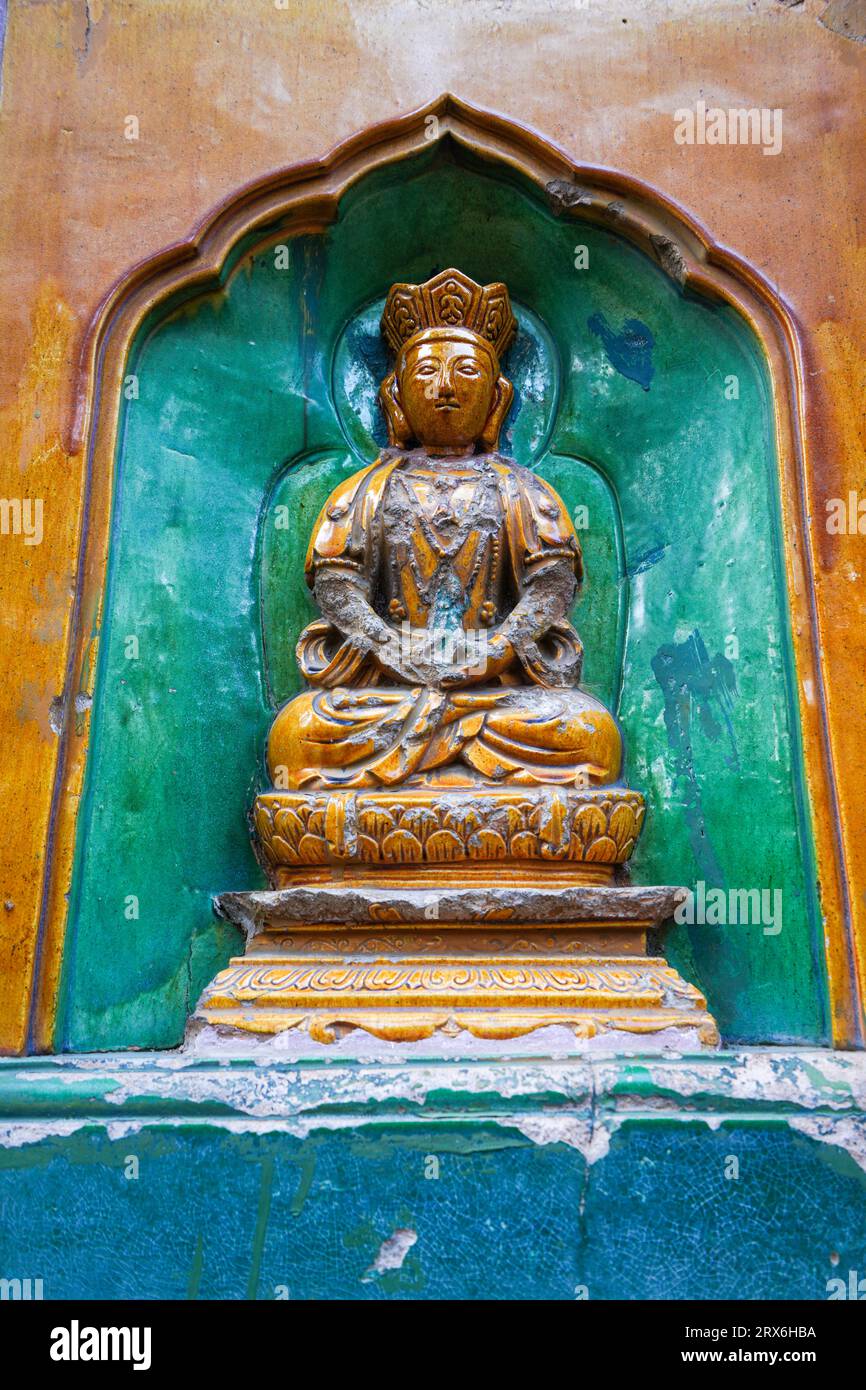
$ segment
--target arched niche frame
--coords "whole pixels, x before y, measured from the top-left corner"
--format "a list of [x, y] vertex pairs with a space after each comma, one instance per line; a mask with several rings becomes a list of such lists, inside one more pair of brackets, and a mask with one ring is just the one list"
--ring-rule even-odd
[[[787, 720], [751, 720], [743, 748], [736, 749], [737, 706], [722, 664], [726, 623], [707, 635], [693, 630], [670, 583], [670, 639], [651, 651], [641, 644], [646, 611], [660, 608], [656, 578], [695, 516], [694, 478], [686, 478], [678, 509], [667, 512], [672, 539], [636, 551], [628, 519], [659, 504], [648, 492], [647, 457], [655, 479], [665, 476], [662, 439], [632, 450], [635, 472], [627, 476], [613, 446], [582, 450], [581, 410], [573, 405], [552, 429], [549, 477], [563, 491], [575, 460], [597, 470], [623, 510], [626, 647], [622, 658], [620, 715], [630, 744], [630, 780], [649, 791], [649, 826], [635, 876], [676, 881], [714, 876], [716, 865], [689, 855], [703, 836], [707, 782], [725, 781], [717, 819], [724, 843], [763, 845], [770, 882], [752, 859], [749, 878], [725, 886], [788, 891], [801, 924], [786, 935], [676, 928], [670, 952], [708, 992], [716, 1015], [730, 1017], [729, 1035], [757, 1041], [792, 1038], [857, 1046], [862, 1013], [833, 767], [829, 747], [805, 502], [801, 348], [792, 314], [752, 267], [720, 247], [674, 203], [634, 178], [577, 164], [533, 132], [445, 95], [428, 107], [359, 134], [319, 161], [283, 170], [242, 190], [217, 209], [189, 240], [135, 267], [107, 297], [83, 345], [73, 443], [86, 451], [86, 495], [65, 700], [79, 715], [64, 728], [54, 791], [32, 998], [31, 1041], [36, 1050], [175, 1045], [195, 994], [230, 948], [210, 925], [197, 936], [175, 920], [192, 911], [204, 921], [211, 892], [242, 885], [250, 865], [242, 822], [224, 857], [230, 881], [198, 881], [163, 902], [138, 958], [124, 961], [122, 904], [110, 903], [104, 926], [81, 929], [82, 877], [92, 849], [86, 838], [116, 795], [95, 770], [101, 700], [111, 680], [112, 621], [123, 576], [116, 563], [125, 516], [134, 515], [138, 482], [123, 473], [130, 425], [123, 382], [165, 323], [230, 308], [230, 288], [260, 252], [285, 243], [300, 263], [359, 206], [373, 181], [422, 175], [440, 159], [526, 199], [546, 221], [600, 251], [616, 244], [652, 267], [670, 300], [715, 311], [718, 333], [752, 343], [740, 362], [769, 384], [763, 406], [756, 386], [750, 430], [762, 430], [773, 456], [762, 499], [767, 575], [777, 564], [782, 606], [764, 637], [775, 659]], [[182, 807], [183, 842], [172, 846], [177, 863], [225, 835], [209, 821], [226, 749], [225, 705], [232, 695], [230, 680], [218, 691], [200, 688], [199, 729], [214, 726], [214, 740], [194, 779], [172, 788], [172, 767], [160, 767], [160, 791], [142, 774], [121, 790], [129, 823], [109, 850], [146, 858], [167, 830], [160, 809]], [[559, 362], [564, 392], [583, 384], [603, 402], [610, 383], [631, 382], [633, 407], [654, 389], [640, 360], [651, 325], [626, 313], [614, 294], [581, 317], [582, 341], [597, 346]], [[242, 821], [269, 712], [264, 686], [256, 718], [241, 698], [232, 713], [237, 759], [250, 769], [249, 786], [231, 813]], [[181, 754], [189, 729], [167, 701], [173, 667], [163, 645], [165, 701], [134, 715]], [[501, 242], [498, 259], [519, 303], [534, 300], [518, 244]], [[771, 1010], [794, 969], [803, 1011], [793, 1024]], [[749, 810], [762, 781], [778, 785], [779, 824]], [[717, 777], [703, 778], [694, 753], [698, 738], [715, 747]], [[704, 666], [721, 682], [715, 707], [703, 709], [698, 689]], [[797, 883], [786, 882], [782, 839], [798, 844]], [[730, 597], [716, 548], [701, 568]], [[238, 545], [255, 551], [254, 533], [238, 505]], [[393, 272], [408, 278], [427, 269], [403, 255]], [[241, 431], [237, 449], [256, 449], [255, 422]], [[687, 697], [694, 717], [690, 730], [677, 721], [677, 709]], [[359, 290], [356, 312], [373, 302], [380, 285]], [[789, 747], [782, 786], [773, 749]], [[763, 965], [773, 939], [781, 944], [775, 970]], [[703, 440], [704, 468], [713, 471], [713, 441]], [[730, 565], [755, 566], [755, 556], [731, 553]], [[93, 903], [106, 912], [105, 889], [90, 887]], [[245, 653], [251, 670], [263, 655], [251, 641]], [[282, 463], [304, 452], [296, 433]], [[609, 438], [625, 417], [614, 401]], [[219, 576], [216, 565], [209, 601], [219, 606]], [[261, 490], [263, 508], [273, 496], [273, 480]], [[714, 515], [706, 523], [707, 536], [724, 524]], [[156, 462], [148, 483], [160, 497]], [[734, 495], [720, 481], [719, 504]], [[483, 255], [467, 271], [487, 270]], [[333, 357], [312, 366], [331, 372]], [[166, 584], [167, 610], [178, 602]], [[232, 507], [230, 486], [220, 505]]]

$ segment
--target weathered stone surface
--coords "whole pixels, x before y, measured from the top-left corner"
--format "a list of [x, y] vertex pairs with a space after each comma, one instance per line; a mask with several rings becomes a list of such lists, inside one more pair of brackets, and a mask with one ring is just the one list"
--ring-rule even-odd
[[681, 889], [674, 886], [624, 886], [602, 887], [579, 885], [572, 888], [449, 886], [439, 889], [413, 889], [333, 883], [265, 891], [223, 893], [213, 901], [217, 914], [255, 934], [269, 927], [303, 923], [329, 923], [342, 925], [395, 923], [428, 925], [432, 922], [548, 923], [617, 922], [655, 926], [672, 916]]

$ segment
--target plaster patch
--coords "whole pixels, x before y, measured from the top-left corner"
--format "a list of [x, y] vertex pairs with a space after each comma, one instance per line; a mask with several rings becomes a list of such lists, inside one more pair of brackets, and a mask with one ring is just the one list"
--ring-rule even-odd
[[[605, 1151], [613, 1131], [625, 1121], [699, 1119], [712, 1128], [740, 1117], [820, 1122], [816, 1136], [856, 1147], [860, 1130], [837, 1128], [842, 1121], [859, 1123], [858, 1112], [866, 1111], [866, 1056], [805, 1049], [799, 1052], [760, 1049], [712, 1056], [589, 1056], [411, 1060], [393, 1044], [387, 1061], [276, 1059], [192, 1059], [171, 1054], [66, 1057], [0, 1064], [0, 1105], [7, 1082], [13, 1083], [0, 1142], [11, 1147], [69, 1134], [87, 1125], [117, 1137], [152, 1126], [205, 1124], [242, 1133], [275, 1130], [303, 1138], [314, 1132], [364, 1127], [369, 1121], [392, 1117], [404, 1127], [471, 1112], [481, 1122], [518, 1129], [532, 1144], [569, 1143], [593, 1161]], [[46, 1082], [57, 1082], [52, 1095]]]
[[820, 1142], [831, 1144], [844, 1150], [862, 1170], [866, 1173], [866, 1117], [833, 1118], [812, 1116], [792, 1116], [788, 1121], [790, 1128]]
[[0, 1126], [0, 1148], [15, 1148], [39, 1142], [47, 1138], [58, 1137], [66, 1137], [94, 1122], [88, 1119], [44, 1119], [34, 1122], [25, 1121], [13, 1122]]
[[262, 1070], [238, 1070], [227, 1074], [221, 1069], [197, 1071], [187, 1075], [148, 1073], [132, 1075], [103, 1096], [103, 1101], [119, 1106], [134, 1106], [138, 1099], [156, 1097], [168, 1101], [186, 1101], [198, 1106], [221, 1104], [242, 1115], [254, 1117], [295, 1117], [307, 1110], [311, 1124], [325, 1126], [330, 1122], [324, 1113], [310, 1113], [316, 1105], [357, 1103], [366, 1107], [391, 1101], [426, 1106], [430, 1090], [446, 1089], [450, 1092], [474, 1095], [489, 1093], [506, 1099], [531, 1095], [541, 1089], [572, 1101], [590, 1094], [590, 1078], [584, 1069], [562, 1070], [552, 1065], [513, 1064], [508, 1067], [460, 1065], [438, 1066], [434, 1063], [401, 1069], [368, 1069]]
[[603, 1123], [597, 1123], [594, 1116], [551, 1112], [542, 1114], [497, 1117], [497, 1123], [516, 1128], [535, 1145], [543, 1145], [563, 1143], [579, 1151], [589, 1165], [605, 1157], [609, 1150], [611, 1137], [621, 1122], [617, 1117], [606, 1117]]
[[[866, 1059], [855, 1055], [811, 1050], [779, 1052], [756, 1049], [717, 1058], [716, 1064], [711, 1070], [698, 1058], [642, 1058], [639, 1064], [645, 1085], [636, 1084], [630, 1097], [622, 1068], [612, 1062], [608, 1069], [602, 1062], [597, 1068], [598, 1090], [603, 1091], [616, 1089], [618, 1105], [646, 1106], [646, 1091], [667, 1092], [683, 1100], [704, 1095], [744, 1104], [791, 1105], [808, 1110], [827, 1109], [840, 1111], [866, 1107]], [[655, 1109], [661, 1098], [656, 1094], [651, 1101]]]
[[398, 1228], [392, 1235], [382, 1242], [376, 1258], [363, 1277], [363, 1282], [370, 1282], [374, 1275], [381, 1275], [401, 1268], [408, 1252], [417, 1242], [418, 1236], [415, 1230], [408, 1228]]

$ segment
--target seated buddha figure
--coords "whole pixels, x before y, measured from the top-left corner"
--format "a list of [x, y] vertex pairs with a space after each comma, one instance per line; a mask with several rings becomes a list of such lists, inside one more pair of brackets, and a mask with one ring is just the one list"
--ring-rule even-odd
[[388, 425], [389, 448], [333, 491], [313, 528], [305, 575], [322, 616], [303, 631], [296, 654], [309, 689], [284, 705], [273, 723], [268, 742], [268, 768], [276, 786], [287, 789], [554, 784], [588, 786], [616, 783], [621, 766], [621, 738], [615, 720], [602, 704], [579, 689], [583, 647], [567, 618], [583, 575], [580, 547], [564, 503], [546, 482], [496, 450], [514, 390], [499, 366], [517, 328], [505, 285], [480, 286], [453, 268], [420, 285], [394, 284], [387, 299], [381, 327], [396, 360], [379, 393]]

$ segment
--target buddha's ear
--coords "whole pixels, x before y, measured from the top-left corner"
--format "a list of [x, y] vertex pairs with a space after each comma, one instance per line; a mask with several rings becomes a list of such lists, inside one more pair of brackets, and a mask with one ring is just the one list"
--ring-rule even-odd
[[482, 445], [488, 452], [495, 452], [499, 446], [499, 438], [501, 429], [513, 399], [513, 387], [511, 382], [504, 376], [500, 374], [495, 385], [492, 405], [489, 415], [480, 439]]
[[401, 404], [396, 374], [392, 371], [382, 382], [379, 393], [379, 397], [386, 419], [389, 443], [393, 447], [406, 448], [412, 440], [412, 433]]

